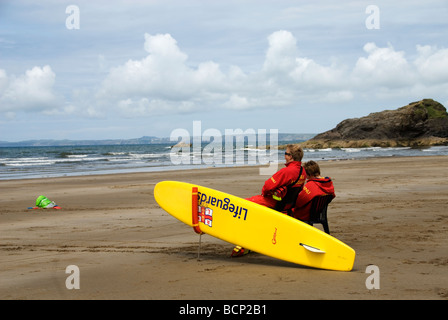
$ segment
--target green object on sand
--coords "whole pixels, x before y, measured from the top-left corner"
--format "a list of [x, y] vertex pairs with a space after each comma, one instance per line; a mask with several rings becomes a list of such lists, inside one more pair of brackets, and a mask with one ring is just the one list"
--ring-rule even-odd
[[51, 208], [55, 206], [56, 204], [52, 201], [50, 200], [46, 197], [42, 195], [40, 195], [36, 200], [36, 206], [42, 208]]

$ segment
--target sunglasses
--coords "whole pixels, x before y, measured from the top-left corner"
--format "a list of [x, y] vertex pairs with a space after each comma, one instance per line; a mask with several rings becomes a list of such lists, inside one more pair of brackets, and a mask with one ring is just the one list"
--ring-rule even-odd
[[285, 152], [285, 155], [290, 156], [291, 156], [291, 153], [289, 153]]

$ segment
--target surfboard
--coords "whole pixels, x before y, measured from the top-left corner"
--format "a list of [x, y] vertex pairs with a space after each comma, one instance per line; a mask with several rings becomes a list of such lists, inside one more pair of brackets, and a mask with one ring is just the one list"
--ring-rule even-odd
[[348, 271], [352, 270], [355, 258], [355, 251], [343, 242], [317, 228], [282, 213], [233, 195], [209, 188], [188, 183], [175, 181], [162, 181], [155, 186], [154, 193], [155, 199], [162, 209], [184, 223], [194, 228], [197, 233], [207, 234], [233, 244], [238, 245], [261, 254], [297, 264], [322, 269], [342, 271]]

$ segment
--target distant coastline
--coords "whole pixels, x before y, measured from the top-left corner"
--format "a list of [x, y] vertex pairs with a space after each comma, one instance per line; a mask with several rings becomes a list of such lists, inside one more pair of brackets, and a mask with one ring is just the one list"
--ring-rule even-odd
[[[38, 147], [40, 146], [44, 147], [49, 146], [73, 146], [118, 145], [131, 145], [154, 144], [176, 144], [176, 141], [172, 141], [169, 137], [143, 136], [144, 137], [129, 139], [115, 139], [93, 140], [70, 140], [66, 139], [62, 140], [50, 139], [42, 139], [30, 140], [15, 142], [0, 141], [0, 147], [30, 147], [34, 146]], [[278, 133], [278, 141], [287, 141], [296, 142], [308, 140], [315, 136], [317, 134], [303, 133]]]

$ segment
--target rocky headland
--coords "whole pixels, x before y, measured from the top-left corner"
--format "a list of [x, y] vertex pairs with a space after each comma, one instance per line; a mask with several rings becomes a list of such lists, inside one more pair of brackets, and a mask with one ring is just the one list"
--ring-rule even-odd
[[418, 147], [440, 145], [448, 145], [448, 114], [446, 108], [438, 102], [431, 99], [423, 99], [423, 100], [411, 103], [395, 110], [387, 110], [380, 112], [372, 113], [367, 116], [359, 118], [347, 119], [339, 123], [335, 128], [317, 135], [311, 139], [300, 144], [304, 148], [349, 148], [372, 147]]

